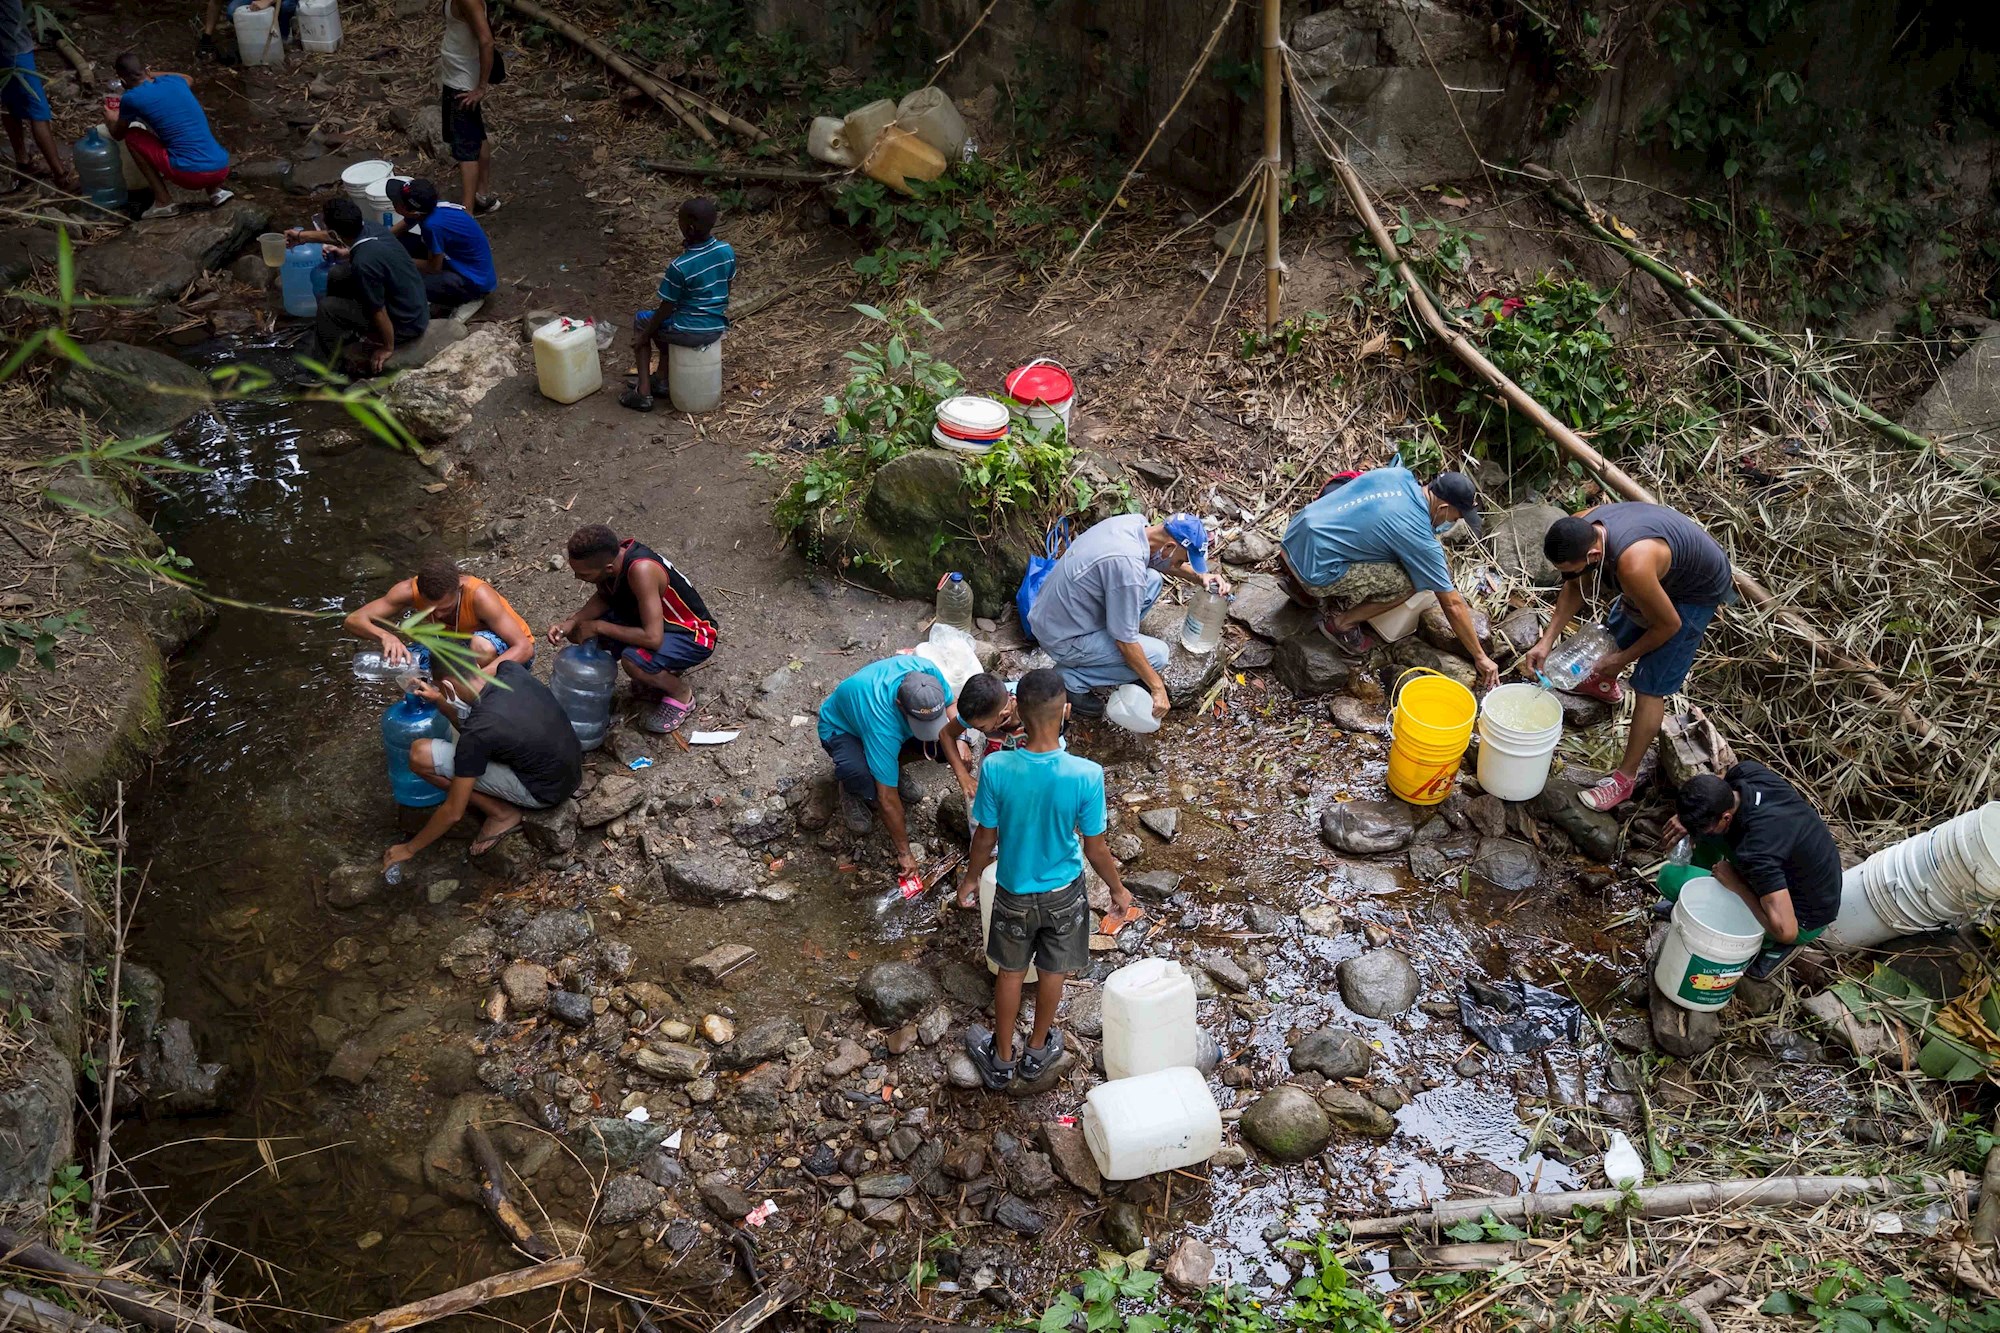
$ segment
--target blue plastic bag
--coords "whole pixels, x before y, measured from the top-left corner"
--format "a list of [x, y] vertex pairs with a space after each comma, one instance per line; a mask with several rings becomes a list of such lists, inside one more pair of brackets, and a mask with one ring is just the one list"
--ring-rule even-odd
[[1017, 612], [1023, 632], [1031, 643], [1036, 638], [1031, 619], [1032, 608], [1042, 586], [1057, 561], [1066, 549], [1071, 539], [1069, 519], [1059, 519], [1048, 531], [1045, 540], [1045, 556], [1030, 556], [1024, 576], [1015, 596]]

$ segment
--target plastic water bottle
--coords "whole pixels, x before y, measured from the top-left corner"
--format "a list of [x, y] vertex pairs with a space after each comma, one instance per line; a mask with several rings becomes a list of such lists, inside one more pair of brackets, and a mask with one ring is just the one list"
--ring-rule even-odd
[[943, 576], [937, 585], [936, 604], [936, 623], [957, 629], [970, 635], [973, 625], [973, 591], [961, 572], [953, 571]]
[[1544, 671], [1557, 689], [1573, 688], [1589, 675], [1597, 660], [1616, 649], [1616, 639], [1600, 625], [1588, 624], [1558, 644], [1545, 661]]
[[1603, 1169], [1608, 1182], [1615, 1188], [1622, 1190], [1633, 1189], [1644, 1183], [1644, 1162], [1622, 1131], [1613, 1130], [1610, 1145], [1603, 1159]]
[[399, 683], [410, 677], [428, 677], [427, 655], [420, 649], [415, 650], [401, 663], [388, 662], [379, 649], [368, 649], [357, 653], [352, 662], [352, 673], [356, 679], [371, 683]]
[[393, 798], [398, 805], [414, 808], [428, 808], [443, 803], [446, 791], [432, 785], [413, 771], [408, 763], [411, 744], [420, 739], [451, 740], [453, 733], [441, 710], [412, 694], [406, 694], [384, 712], [381, 724], [381, 736]]
[[77, 168], [81, 191], [92, 201], [105, 209], [120, 209], [127, 203], [127, 196], [119, 145], [101, 134], [94, 126], [73, 147], [73, 157]]
[[117, 120], [122, 103], [122, 97], [125, 87], [121, 80], [113, 78], [107, 85], [103, 101], [103, 108], [107, 125]]
[[1204, 586], [1195, 592], [1190, 601], [1182, 632], [1182, 646], [1192, 654], [1206, 654], [1215, 650], [1221, 642], [1227, 614], [1228, 598]]
[[1691, 837], [1683, 836], [1675, 844], [1668, 856], [1667, 860], [1670, 865], [1681, 866], [1686, 866], [1690, 864], [1693, 850]]
[[281, 269], [281, 286], [283, 307], [286, 314], [296, 318], [311, 318], [316, 314], [318, 296], [324, 292], [323, 247], [317, 243], [304, 243], [288, 248]]
[[559, 655], [550, 678], [550, 689], [568, 717], [584, 751], [593, 750], [602, 744], [609, 730], [609, 719], [617, 673], [615, 658], [593, 643], [567, 646]]

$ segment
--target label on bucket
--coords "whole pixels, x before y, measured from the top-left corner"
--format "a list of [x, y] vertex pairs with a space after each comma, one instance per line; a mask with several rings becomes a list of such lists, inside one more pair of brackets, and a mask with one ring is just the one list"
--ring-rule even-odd
[[1704, 958], [1698, 955], [1690, 955], [1679, 991], [1679, 999], [1687, 1003], [1707, 1007], [1717, 1007], [1727, 1003], [1748, 965], [1748, 961], [1721, 962]]

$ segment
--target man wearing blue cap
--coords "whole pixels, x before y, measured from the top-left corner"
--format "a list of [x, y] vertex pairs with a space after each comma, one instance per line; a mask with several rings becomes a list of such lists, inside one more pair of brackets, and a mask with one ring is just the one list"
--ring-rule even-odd
[[1105, 702], [1094, 690], [1137, 681], [1151, 692], [1154, 716], [1165, 716], [1170, 702], [1161, 674], [1170, 658], [1165, 642], [1139, 632], [1140, 622], [1161, 595], [1165, 573], [1227, 594], [1228, 582], [1206, 569], [1207, 532], [1199, 519], [1183, 512], [1151, 526], [1142, 513], [1104, 519], [1077, 538], [1053, 567], [1032, 605], [1032, 627], [1036, 639], [1062, 672], [1074, 712], [1080, 716], [1101, 717]]

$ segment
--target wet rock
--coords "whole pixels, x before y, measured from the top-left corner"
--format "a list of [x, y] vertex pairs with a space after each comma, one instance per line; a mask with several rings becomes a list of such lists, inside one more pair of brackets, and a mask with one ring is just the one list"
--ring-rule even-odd
[[822, 1067], [822, 1074], [830, 1081], [837, 1081], [846, 1077], [867, 1064], [870, 1058], [869, 1052], [851, 1039], [842, 1038], [835, 1053]]
[[[1434, 601], [1419, 616], [1419, 634], [1425, 642], [1438, 651], [1463, 656], [1464, 649], [1442, 607]], [[1483, 645], [1490, 645], [1492, 640], [1491, 624], [1486, 613], [1468, 605], [1477, 640]]]
[[1484, 1072], [1484, 1062], [1477, 1054], [1469, 1054], [1454, 1063], [1454, 1072], [1460, 1077], [1468, 1079], [1475, 1078]]
[[916, 1028], [918, 1041], [925, 1046], [933, 1046], [947, 1035], [952, 1025], [952, 1018], [950, 1012], [946, 1007], [939, 1005], [925, 1013], [918, 1023]]
[[717, 1046], [725, 1045], [734, 1039], [736, 1032], [734, 1024], [727, 1018], [720, 1015], [711, 1013], [703, 1016], [696, 1029], [704, 1039]]
[[54, 382], [53, 395], [57, 403], [97, 422], [107, 436], [126, 437], [171, 431], [204, 408], [209, 383], [199, 371], [162, 352], [121, 342], [106, 341], [89, 344], [90, 367], [62, 361]]
[[523, 835], [536, 850], [550, 856], [565, 856], [574, 849], [578, 831], [578, 807], [575, 801], [566, 799], [554, 807], [526, 812], [523, 819]]
[[1171, 898], [1177, 891], [1184, 878], [1180, 872], [1168, 870], [1134, 872], [1120, 876], [1126, 887], [1135, 897], [1156, 902], [1163, 902]]
[[870, 1022], [880, 1026], [894, 1026], [910, 1020], [938, 1001], [939, 987], [931, 974], [914, 964], [893, 960], [876, 964], [867, 970], [857, 983], [857, 997]]
[[692, 852], [680, 852], [660, 863], [664, 885], [680, 900], [709, 905], [740, 900], [754, 896], [758, 887], [751, 867], [737, 854], [704, 850]]
[[424, 1183], [436, 1194], [467, 1203], [480, 1197], [479, 1169], [472, 1161], [464, 1144], [467, 1124], [483, 1125], [509, 1172], [525, 1179], [534, 1176], [557, 1150], [553, 1138], [512, 1123], [521, 1117], [502, 1100], [470, 1092], [453, 1100], [421, 1152], [421, 1166]]
[[440, 351], [425, 364], [398, 377], [382, 395], [399, 422], [428, 444], [445, 442], [469, 425], [479, 404], [495, 386], [516, 374], [517, 343], [505, 329], [491, 326], [472, 333]]
[[1352, 733], [1389, 737], [1391, 732], [1386, 712], [1379, 704], [1368, 702], [1347, 694], [1337, 694], [1328, 703], [1328, 718], [1335, 726]]
[[1375, 1138], [1387, 1138], [1394, 1134], [1396, 1126], [1393, 1116], [1366, 1094], [1344, 1086], [1330, 1084], [1319, 1093], [1318, 1104], [1335, 1126], [1345, 1131]]
[[697, 1193], [709, 1210], [726, 1222], [738, 1222], [757, 1205], [736, 1186], [728, 1175], [720, 1171], [703, 1173], [696, 1180]]
[[1252, 983], [1244, 968], [1226, 955], [1210, 953], [1201, 956], [1198, 961], [1203, 970], [1207, 972], [1226, 993], [1241, 994], [1249, 991]]
[[1300, 920], [1307, 930], [1323, 936], [1337, 936], [1344, 930], [1343, 918], [1339, 908], [1330, 903], [1310, 904], [1301, 911]]
[[1177, 837], [1180, 815], [1179, 808], [1166, 808], [1146, 810], [1140, 814], [1139, 821], [1143, 827], [1164, 841], [1170, 843]]
[[729, 827], [730, 836], [739, 844], [746, 847], [759, 847], [788, 837], [794, 832], [794, 824], [790, 811], [783, 807], [754, 806], [737, 813], [731, 820]]
[[[77, 262], [80, 286], [106, 296], [138, 298], [148, 302], [170, 300], [207, 271], [224, 266], [269, 227], [268, 210], [240, 197], [216, 209], [191, 209], [179, 216], [126, 229], [85, 249]], [[104, 344], [92, 345], [93, 360]]]
[[1263, 904], [1251, 904], [1245, 908], [1245, 927], [1255, 933], [1271, 935], [1284, 933], [1287, 929], [1289, 920], [1281, 911]]
[[351, 863], [336, 868], [328, 877], [326, 887], [326, 900], [329, 906], [338, 909], [346, 909], [359, 906], [380, 897], [386, 887], [379, 866], [362, 863]]
[[1172, 485], [1179, 477], [1178, 470], [1171, 464], [1154, 458], [1141, 458], [1132, 463], [1132, 470], [1142, 479], [1155, 486], [1164, 488]]
[[1326, 1027], [1307, 1033], [1293, 1046], [1290, 1055], [1290, 1065], [1295, 1072], [1317, 1072], [1331, 1081], [1365, 1076], [1373, 1064], [1373, 1049], [1357, 1034], [1342, 1028]]
[[1041, 1214], [1017, 1197], [1010, 1194], [1002, 1197], [992, 1210], [990, 1220], [1003, 1227], [1025, 1237], [1039, 1236], [1047, 1225]]
[[1330, 1119], [1312, 1096], [1297, 1086], [1285, 1084], [1266, 1092], [1246, 1109], [1240, 1121], [1241, 1133], [1265, 1156], [1281, 1162], [1304, 1161], [1320, 1153], [1331, 1139]]
[[767, 1134], [783, 1128], [787, 1121], [785, 1101], [786, 1097], [787, 1074], [783, 1065], [767, 1064], [751, 1071], [735, 1082], [719, 1112], [722, 1123], [735, 1134], [746, 1136]]
[[448, 901], [457, 894], [461, 887], [461, 882], [456, 879], [440, 879], [429, 882], [425, 891], [426, 901], [434, 907]]
[[707, 1053], [696, 1048], [672, 1042], [656, 1041], [650, 1046], [641, 1048], [630, 1056], [631, 1063], [643, 1072], [664, 1081], [688, 1082], [703, 1076], [709, 1068], [710, 1058]]
[[659, 1185], [638, 1174], [622, 1174], [613, 1177], [605, 1184], [599, 1203], [596, 1220], [603, 1225], [617, 1225], [634, 1221], [656, 1210], [667, 1194]]
[[1343, 961], [1336, 970], [1342, 999], [1348, 1008], [1367, 1017], [1382, 1019], [1392, 1018], [1408, 1010], [1415, 1002], [1421, 987], [1417, 969], [1401, 951], [1383, 947]]
[[498, 940], [494, 930], [480, 925], [452, 940], [438, 960], [438, 966], [460, 980], [477, 980], [490, 976], [499, 964]]
[[1045, 1197], [1057, 1187], [1058, 1179], [1049, 1157], [1044, 1153], [1023, 1148], [1018, 1148], [1004, 1160], [1005, 1171], [1009, 1184], [1019, 1194], [1031, 1199]]
[[1274, 652], [1272, 669], [1279, 681], [1299, 697], [1313, 697], [1338, 691], [1346, 685], [1354, 673], [1354, 660], [1342, 653], [1313, 628], [1307, 628], [1280, 642]]
[[1104, 1239], [1107, 1248], [1120, 1255], [1131, 1255], [1148, 1247], [1143, 1212], [1132, 1203], [1120, 1200], [1108, 1205], [1099, 1224], [1100, 1235]]
[[1565, 734], [1576, 733], [1597, 728], [1611, 721], [1614, 714], [1614, 707], [1608, 701], [1558, 690], [1556, 696], [1562, 709]]
[[1610, 863], [1617, 856], [1623, 828], [1616, 816], [1609, 812], [1592, 811], [1576, 799], [1578, 785], [1564, 778], [1552, 776], [1543, 791], [1529, 806], [1533, 813], [1561, 830], [1583, 855], [1599, 863]]
[[1291, 601], [1274, 575], [1248, 574], [1235, 582], [1228, 613], [1229, 619], [1241, 625], [1252, 635], [1275, 642], [1281, 641], [1312, 628], [1312, 614]]
[[547, 957], [575, 951], [592, 937], [594, 930], [588, 913], [578, 909], [557, 909], [540, 913], [530, 918], [512, 938], [513, 948], [523, 957]]
[[213, 1111], [221, 1105], [221, 1095], [226, 1069], [221, 1063], [203, 1062], [187, 1020], [175, 1017], [159, 1024], [140, 1062], [149, 1108], [168, 1115], [192, 1115]]
[[1122, 864], [1138, 859], [1144, 853], [1144, 844], [1137, 836], [1129, 833], [1120, 833], [1110, 836], [1107, 845], [1113, 856]]
[[1548, 530], [1565, 515], [1563, 510], [1548, 504], [1525, 504], [1488, 515], [1486, 519], [1486, 545], [1499, 569], [1514, 580], [1544, 589], [1560, 586], [1560, 574], [1543, 554], [1543, 542]]
[[1169, 1286], [1186, 1293], [1194, 1293], [1206, 1289], [1212, 1282], [1215, 1258], [1212, 1248], [1195, 1238], [1186, 1238], [1181, 1241], [1166, 1264], [1163, 1277]]
[[571, 1027], [581, 1029], [590, 1027], [595, 1020], [592, 998], [588, 995], [566, 990], [556, 990], [547, 993], [547, 1011], [553, 1017]]
[[671, 1132], [671, 1126], [663, 1121], [636, 1122], [616, 1115], [590, 1118], [574, 1128], [570, 1136], [580, 1153], [589, 1158], [601, 1158], [608, 1168], [615, 1171], [628, 1169], [644, 1161], [657, 1150]]
[[547, 969], [538, 964], [516, 961], [502, 970], [500, 981], [512, 1011], [523, 1016], [541, 1013], [548, 1005], [549, 978]]
[[582, 827], [589, 828], [601, 826], [637, 807], [645, 799], [646, 787], [638, 777], [625, 773], [611, 773], [601, 778], [583, 799], [578, 808], [578, 822]]
[[683, 970], [687, 977], [701, 984], [712, 985], [745, 967], [757, 955], [753, 947], [739, 944], [723, 944], [712, 949], [688, 963]]
[[1541, 857], [1531, 845], [1513, 838], [1481, 838], [1471, 864], [1474, 873], [1501, 889], [1516, 892], [1530, 888], [1539, 883], [1543, 872]]
[[1374, 855], [1396, 851], [1408, 845], [1414, 833], [1414, 820], [1410, 807], [1396, 800], [1372, 801], [1344, 801], [1331, 807], [1321, 816], [1321, 838], [1329, 846], [1339, 851], [1357, 855]]
[[1708, 1051], [1721, 1038], [1720, 1016], [1711, 1011], [1690, 1011], [1673, 1002], [1650, 981], [1651, 959], [1647, 970], [1651, 1025], [1655, 1045], [1669, 1054], [1684, 1059], [1691, 1059]]
[[1045, 1122], [1038, 1127], [1038, 1140], [1056, 1172], [1073, 1187], [1093, 1196], [1102, 1194], [1103, 1181], [1095, 1160], [1088, 1147], [1080, 1125]]

